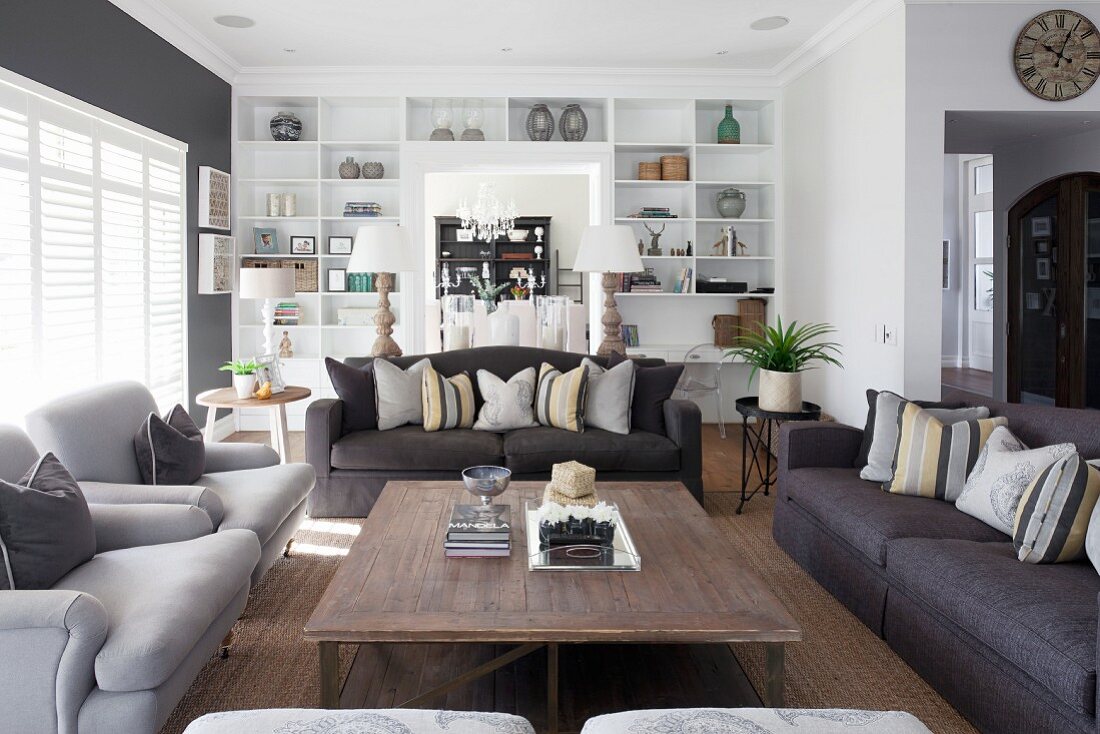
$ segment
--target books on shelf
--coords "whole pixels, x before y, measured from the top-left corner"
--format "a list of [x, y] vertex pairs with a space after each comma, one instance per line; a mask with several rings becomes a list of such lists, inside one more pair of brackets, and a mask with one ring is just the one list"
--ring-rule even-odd
[[686, 293], [690, 292], [693, 270], [690, 266], [680, 269], [680, 273], [674, 286], [674, 293]]
[[637, 273], [623, 273], [619, 275], [619, 292], [629, 293], [648, 292], [663, 292], [663, 288], [652, 267], [647, 267], [643, 272]]
[[621, 324], [620, 327], [622, 338], [626, 347], [636, 347], [640, 346], [638, 330], [637, 325], [629, 324]]
[[273, 324], [277, 326], [295, 326], [299, 324], [300, 320], [300, 308], [298, 303], [294, 302], [281, 302], [276, 305], [274, 316]]
[[378, 217], [382, 216], [382, 206], [376, 202], [358, 202], [352, 201], [345, 204], [343, 216], [348, 217]]
[[506, 505], [456, 505], [453, 509], [448, 525], [444, 546], [445, 556], [449, 558], [504, 557], [510, 555], [511, 543], [511, 528], [510, 507]]

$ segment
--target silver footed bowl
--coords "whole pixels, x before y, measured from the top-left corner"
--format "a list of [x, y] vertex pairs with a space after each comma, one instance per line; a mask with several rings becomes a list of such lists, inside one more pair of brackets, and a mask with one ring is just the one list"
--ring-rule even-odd
[[485, 465], [466, 468], [462, 472], [462, 477], [467, 491], [480, 498], [483, 506], [489, 506], [492, 502], [492, 498], [502, 494], [507, 488], [510, 482], [512, 471], [503, 467]]

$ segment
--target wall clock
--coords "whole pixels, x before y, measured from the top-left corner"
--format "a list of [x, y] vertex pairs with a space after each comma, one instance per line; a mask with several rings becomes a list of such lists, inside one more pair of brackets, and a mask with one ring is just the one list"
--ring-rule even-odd
[[1014, 50], [1014, 62], [1017, 75], [1021, 82], [1032, 94], [1045, 100], [1060, 101], [1071, 99], [1081, 95], [1091, 87], [1100, 73], [1100, 35], [1092, 21], [1073, 11], [1057, 9], [1044, 12], [1031, 19], [1019, 33]]

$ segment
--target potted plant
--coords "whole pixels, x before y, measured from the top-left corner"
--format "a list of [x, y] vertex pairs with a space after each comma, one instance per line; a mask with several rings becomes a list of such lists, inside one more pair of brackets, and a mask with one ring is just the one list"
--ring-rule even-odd
[[239, 399], [251, 398], [256, 380], [255, 375], [258, 369], [258, 364], [252, 359], [246, 360], [234, 360], [225, 362], [218, 371], [232, 371], [233, 386]]
[[518, 283], [510, 288], [510, 292], [514, 300], [524, 300], [527, 296], [528, 292], [527, 288]]
[[838, 358], [841, 354], [840, 344], [822, 339], [837, 330], [829, 324], [822, 323], [801, 325], [792, 321], [786, 328], [778, 317], [776, 327], [758, 324], [763, 329], [755, 330], [742, 327], [733, 347], [727, 352], [727, 356], [739, 357], [751, 366], [749, 385], [759, 371], [760, 377], [758, 404], [762, 410], [786, 413], [800, 412], [802, 407], [801, 372], [822, 363], [842, 367]]

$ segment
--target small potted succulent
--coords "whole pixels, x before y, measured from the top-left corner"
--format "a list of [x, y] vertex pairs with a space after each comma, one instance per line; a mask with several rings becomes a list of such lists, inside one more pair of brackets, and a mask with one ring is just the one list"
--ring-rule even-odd
[[759, 371], [760, 377], [758, 405], [763, 410], [785, 413], [796, 413], [802, 410], [802, 392], [801, 373], [821, 363], [843, 367], [838, 358], [841, 354], [840, 344], [822, 338], [837, 331], [831, 324], [822, 323], [801, 325], [792, 321], [786, 328], [778, 317], [776, 327], [758, 324], [763, 329], [752, 329], [742, 326], [732, 348], [727, 352], [727, 356], [743, 359], [751, 367], [749, 385]]
[[234, 360], [225, 362], [218, 370], [232, 372], [233, 386], [239, 399], [251, 398], [256, 381], [256, 373], [259, 368], [257, 364], [253, 359], [247, 360]]

